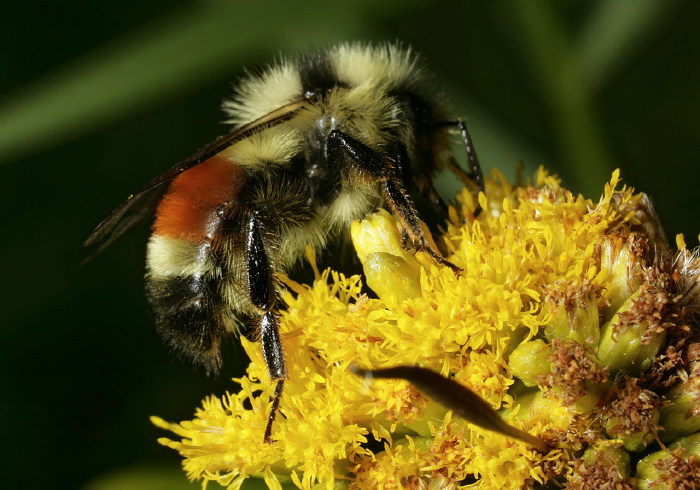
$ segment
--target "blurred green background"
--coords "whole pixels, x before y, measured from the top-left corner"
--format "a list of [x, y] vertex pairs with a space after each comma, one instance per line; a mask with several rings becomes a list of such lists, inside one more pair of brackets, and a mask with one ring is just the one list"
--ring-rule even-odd
[[185, 483], [178, 456], [155, 442], [163, 433], [148, 423], [152, 413], [174, 421], [190, 418], [204, 396], [236, 389], [228, 378], [241, 373], [246, 360], [240, 348], [231, 348], [223, 376], [212, 380], [173, 360], [156, 336], [141, 287], [147, 226], [131, 232], [89, 265], [77, 266], [87, 253], [80, 245], [95, 225], [116, 205], [151, 178], [223, 132], [219, 104], [245, 66], [253, 67], [275, 56], [343, 40], [401, 40], [420, 50], [454, 102], [455, 114], [466, 117], [485, 169], [497, 167], [513, 178], [516, 161], [524, 161], [527, 176], [541, 163], [564, 178], [565, 186], [596, 199], [615, 166], [621, 168], [624, 181], [650, 194], [670, 238], [683, 231], [690, 246], [698, 245], [698, 131], [700, 127], [700, 3], [680, 0], [537, 1], [364, 1], [342, 2], [108, 0], [99, 2], [78, 0], [34, 5], [12, 1], [0, 5], [0, 206], [3, 224], [0, 265], [3, 276], [0, 301], [2, 478], [6, 488], [174, 488]]

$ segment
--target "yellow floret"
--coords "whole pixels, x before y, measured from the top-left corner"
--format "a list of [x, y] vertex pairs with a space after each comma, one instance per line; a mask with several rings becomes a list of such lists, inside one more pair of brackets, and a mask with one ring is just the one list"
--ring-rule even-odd
[[[281, 312], [281, 332], [289, 373], [270, 445], [262, 442], [274, 386], [268, 379], [259, 344], [241, 339], [251, 361], [245, 377], [236, 380], [238, 393], [206, 399], [193, 420], [171, 425], [155, 417], [153, 423], [174, 433], [176, 437], [159, 441], [181, 453], [189, 478], [237, 488], [249, 477], [262, 477], [271, 489], [286, 485], [302, 488], [467, 488], [474, 484], [481, 490], [530, 487], [549, 482], [604, 477], [605, 471], [593, 471], [592, 466], [608, 448], [618, 461], [627, 461], [623, 442], [612, 435], [631, 432], [623, 422], [606, 429], [600, 419], [612, 419], [614, 407], [628, 407], [622, 386], [638, 386], [655, 397], [673, 385], [680, 365], [668, 364], [689, 342], [678, 342], [682, 332], [698, 332], [691, 307], [663, 309], [664, 318], [656, 322], [644, 316], [645, 325], [616, 326], [631, 308], [645, 283], [681, 297], [673, 270], [663, 269], [674, 261], [649, 250], [663, 250], [645, 217], [652, 214], [643, 195], [621, 185], [616, 171], [597, 203], [572, 194], [541, 169], [532, 184], [513, 188], [498, 174], [478, 199], [484, 211], [474, 220], [475, 198], [465, 189], [458, 197], [444, 235], [436, 240], [448, 261], [463, 270], [461, 274], [438, 264], [426, 254], [406, 251], [396, 219], [383, 209], [352, 227], [352, 238], [366, 275], [349, 277], [331, 270], [318, 273], [313, 285], [301, 285], [287, 278], [286, 309]], [[353, 364], [369, 370], [405, 365], [426, 367], [468, 388], [501, 413], [507, 423], [544, 441], [547, 451], [538, 451], [521, 441], [471, 425], [403, 380], [366, 380], [350, 371]], [[688, 279], [692, 267], [683, 266], [684, 289], [698, 293], [697, 279]], [[624, 342], [648, 347], [631, 362]], [[586, 448], [595, 448], [596, 459], [579, 458]], [[659, 408], [662, 402], [651, 405], [657, 416], [648, 426], [655, 431]], [[633, 408], [643, 415], [646, 405], [637, 401]], [[686, 304], [698, 306], [700, 301], [691, 297]], [[644, 444], [656, 443], [645, 432]]]

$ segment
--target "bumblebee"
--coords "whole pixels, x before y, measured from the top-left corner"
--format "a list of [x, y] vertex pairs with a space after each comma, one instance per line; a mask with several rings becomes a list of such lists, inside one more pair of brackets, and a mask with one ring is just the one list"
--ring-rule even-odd
[[[155, 207], [155, 219], [147, 250], [146, 291], [156, 317], [156, 327], [170, 348], [212, 374], [220, 370], [222, 341], [227, 334], [237, 334], [243, 322], [253, 320], [271, 380], [277, 383], [264, 438], [269, 443], [287, 372], [279, 330], [280, 274], [301, 259], [308, 244], [320, 252], [331, 239], [348, 229], [351, 222], [382, 205], [389, 207], [403, 227], [406, 244], [430, 254], [436, 261], [456, 269], [426, 239], [413, 198], [420, 194], [442, 212], [447, 207], [433, 185], [433, 174], [446, 168], [481, 191], [484, 187], [479, 163], [464, 122], [447, 118], [444, 101], [428, 76], [418, 55], [399, 45], [343, 44], [288, 60], [283, 60], [241, 80], [232, 99], [223, 103], [232, 130], [162, 174], [112, 212], [88, 237], [86, 245], [102, 242], [105, 247]], [[450, 145], [450, 132], [460, 132], [469, 159], [470, 173], [463, 171], [456, 162]]]

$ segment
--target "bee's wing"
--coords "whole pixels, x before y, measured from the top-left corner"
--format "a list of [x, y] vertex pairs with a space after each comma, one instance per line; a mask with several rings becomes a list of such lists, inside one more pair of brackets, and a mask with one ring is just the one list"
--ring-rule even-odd
[[133, 226], [152, 214], [160, 199], [167, 187], [163, 185], [187, 170], [198, 165], [232, 145], [247, 138], [256, 132], [275, 126], [290, 119], [307, 103], [306, 99], [280, 108], [246, 125], [218, 138], [154, 179], [138, 192], [130, 196], [97, 226], [84, 242], [85, 247], [101, 242], [99, 247], [87, 260], [98, 254]]

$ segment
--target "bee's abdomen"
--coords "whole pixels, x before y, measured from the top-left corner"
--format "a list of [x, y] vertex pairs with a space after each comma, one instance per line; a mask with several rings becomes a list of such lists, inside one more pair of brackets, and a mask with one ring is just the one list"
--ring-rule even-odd
[[224, 332], [223, 322], [220, 321], [221, 305], [216, 304], [219, 298], [210, 290], [216, 287], [216, 283], [198, 276], [188, 276], [164, 278], [148, 275], [146, 282], [147, 296], [155, 312], [157, 329], [168, 346], [180, 356], [189, 359], [196, 365], [203, 367], [207, 373], [217, 373], [221, 365], [221, 345]]
[[[230, 221], [240, 207], [238, 199], [245, 182], [245, 175], [242, 169], [223, 156], [215, 156], [175, 178], [159, 205], [148, 248], [146, 284], [147, 294], [154, 311], [158, 330], [168, 344], [180, 355], [205, 368], [206, 372], [217, 372], [221, 364], [221, 344], [223, 335], [230, 326], [230, 313], [220, 291], [222, 271], [221, 266], [224, 250], [222, 246], [225, 224]], [[229, 242], [225, 249], [230, 250], [235, 246]]]

